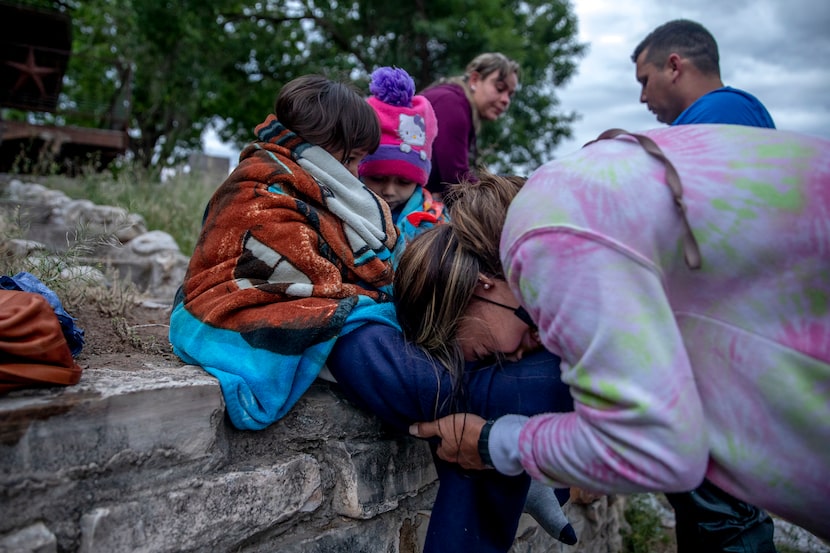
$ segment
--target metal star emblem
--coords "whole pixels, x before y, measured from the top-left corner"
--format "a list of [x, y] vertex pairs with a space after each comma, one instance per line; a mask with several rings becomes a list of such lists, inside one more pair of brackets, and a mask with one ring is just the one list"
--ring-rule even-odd
[[29, 46], [27, 59], [25, 63], [6, 61], [6, 64], [19, 70], [21, 74], [15, 84], [12, 88], [11, 92], [15, 92], [21, 88], [28, 80], [32, 80], [38, 88], [42, 96], [46, 98], [47, 94], [41, 77], [58, 72], [58, 68], [52, 68], [37, 65], [35, 58], [33, 46]]

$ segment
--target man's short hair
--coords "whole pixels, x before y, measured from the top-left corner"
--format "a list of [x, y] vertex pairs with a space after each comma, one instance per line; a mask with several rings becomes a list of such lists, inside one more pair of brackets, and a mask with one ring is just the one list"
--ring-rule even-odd
[[677, 53], [682, 57], [690, 60], [701, 73], [720, 75], [718, 46], [714, 37], [705, 27], [694, 21], [680, 19], [668, 22], [658, 27], [645, 37], [635, 49], [632, 55], [632, 59], [635, 63], [644, 50], [647, 50], [646, 62], [661, 66], [671, 53]]

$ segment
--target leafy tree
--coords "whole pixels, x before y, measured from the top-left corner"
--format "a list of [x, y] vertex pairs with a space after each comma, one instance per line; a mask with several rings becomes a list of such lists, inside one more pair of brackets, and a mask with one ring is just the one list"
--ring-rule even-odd
[[571, 134], [570, 125], [577, 115], [560, 111], [555, 89], [569, 80], [585, 47], [576, 41], [577, 21], [568, 0], [543, 1], [459, 0], [400, 2], [372, 0], [350, 3], [331, 1], [298, 0], [293, 2], [263, 2], [245, 13], [246, 22], [263, 29], [270, 40], [257, 40], [251, 47], [251, 55], [261, 89], [253, 92], [245, 104], [227, 104], [220, 114], [225, 125], [219, 135], [240, 145], [252, 139], [250, 129], [265, 106], [269, 107], [280, 86], [295, 76], [312, 71], [320, 71], [333, 76], [347, 75], [365, 88], [369, 73], [378, 66], [395, 65], [406, 68], [415, 79], [419, 90], [440, 77], [461, 74], [469, 61], [482, 52], [501, 51], [521, 64], [521, 86], [509, 111], [500, 123], [484, 125], [478, 145], [484, 159], [494, 170], [509, 171], [531, 168], [550, 158], [554, 145]]
[[[484, 51], [501, 51], [521, 64], [521, 85], [510, 111], [500, 123], [485, 125], [478, 145], [492, 169], [506, 171], [532, 167], [548, 159], [556, 142], [568, 136], [575, 114], [561, 112], [555, 90], [571, 77], [585, 46], [576, 42], [577, 22], [569, 0], [542, 1], [458, 0], [395, 2], [384, 0], [178, 0], [65, 0], [54, 3], [73, 15], [73, 57], [66, 79], [64, 99], [66, 106], [82, 107], [87, 102], [108, 106], [104, 113], [129, 114], [132, 156], [147, 166], [168, 166], [181, 160], [189, 151], [200, 149], [199, 138], [210, 123], [218, 124], [220, 137], [241, 146], [252, 139], [252, 129], [271, 109], [279, 87], [299, 75], [315, 72], [355, 81], [365, 91], [370, 71], [383, 64], [407, 68], [420, 90], [439, 77], [460, 74], [471, 59]], [[119, 121], [102, 115], [88, 116], [88, 124], [111, 127]]]
[[[221, 29], [221, 10], [242, 10], [240, 2], [217, 0], [204, 1], [182, 0], [174, 3], [163, 0], [68, 0], [73, 20], [73, 60], [67, 75], [65, 91], [69, 102], [84, 101], [115, 108], [115, 114], [129, 115], [130, 151], [137, 161], [146, 166], [169, 166], [180, 160], [189, 151], [200, 149], [200, 137], [214, 114], [216, 91], [224, 89], [224, 70], [231, 59], [244, 59], [244, 51], [229, 50], [227, 36]], [[99, 115], [98, 125], [113, 124]], [[99, 111], [110, 114], [111, 108]]]

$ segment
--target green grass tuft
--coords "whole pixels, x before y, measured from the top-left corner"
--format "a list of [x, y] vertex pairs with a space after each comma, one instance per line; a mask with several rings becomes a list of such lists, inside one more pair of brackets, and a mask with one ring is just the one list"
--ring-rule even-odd
[[623, 531], [623, 552], [628, 553], [652, 553], [673, 550], [672, 543], [672, 530], [663, 527], [659, 513], [655, 509], [647, 500], [645, 495], [634, 494], [627, 497], [625, 516], [628, 528]]

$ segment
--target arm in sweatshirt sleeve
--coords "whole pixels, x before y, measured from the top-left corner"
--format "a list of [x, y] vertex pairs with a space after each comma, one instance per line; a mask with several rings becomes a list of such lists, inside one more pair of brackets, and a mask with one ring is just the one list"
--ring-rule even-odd
[[696, 389], [693, 372], [658, 270], [626, 250], [584, 232], [554, 227], [529, 231], [514, 242], [505, 259], [508, 280], [538, 324], [542, 341], [548, 350], [562, 357], [562, 380], [570, 386], [575, 403], [574, 413], [537, 415], [522, 426], [519, 442], [521, 463], [532, 477], [557, 485], [570, 484], [605, 493], [643, 491], [682, 491], [692, 489], [702, 481], [709, 460], [702, 405]]

